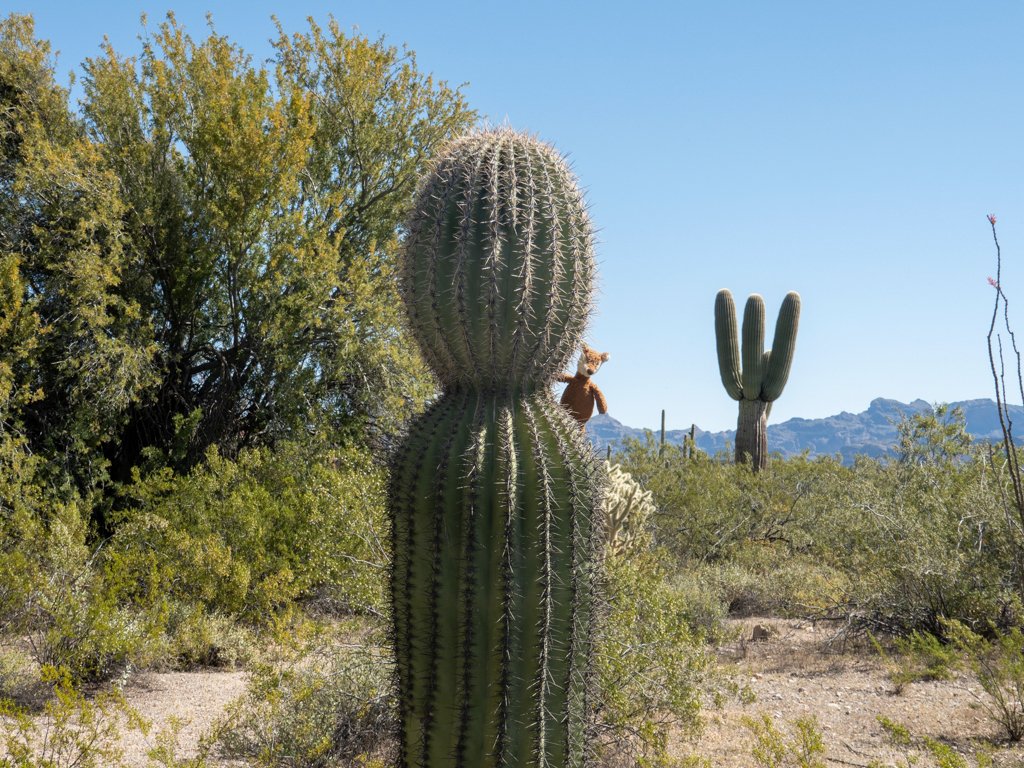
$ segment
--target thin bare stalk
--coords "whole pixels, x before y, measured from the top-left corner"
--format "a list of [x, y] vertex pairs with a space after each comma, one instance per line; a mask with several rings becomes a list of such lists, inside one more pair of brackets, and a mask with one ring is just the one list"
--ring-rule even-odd
[[[1023, 526], [1024, 524], [1024, 482], [1021, 475], [1019, 459], [1012, 432], [1013, 423], [1009, 411], [1006, 394], [1005, 367], [1001, 335], [995, 332], [996, 323], [999, 317], [1001, 307], [1005, 330], [1009, 336], [1016, 361], [1018, 388], [1024, 403], [1024, 377], [1020, 352], [1017, 346], [1014, 333], [1010, 327], [1008, 315], [1008, 300], [1001, 286], [1001, 251], [996, 230], [996, 216], [988, 215], [997, 252], [997, 269], [995, 281], [989, 277], [989, 281], [996, 291], [993, 313], [987, 338], [989, 356], [996, 397], [997, 410], [1004, 439], [1003, 445], [1012, 486], [1015, 505]], [[993, 347], [993, 334], [995, 336], [998, 356]], [[997, 355], [999, 360], [998, 371], [996, 363]]]

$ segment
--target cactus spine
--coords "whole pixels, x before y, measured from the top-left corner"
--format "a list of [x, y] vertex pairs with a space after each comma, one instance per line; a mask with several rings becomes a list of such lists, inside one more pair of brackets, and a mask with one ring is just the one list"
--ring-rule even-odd
[[749, 297], [745, 308], [742, 329], [742, 356], [740, 346], [735, 305], [731, 292], [723, 288], [716, 297], [715, 310], [716, 339], [721, 379], [728, 395], [740, 403], [735, 448], [735, 461], [744, 463], [749, 456], [754, 470], [759, 471], [767, 466], [767, 420], [773, 403], [781, 394], [787, 382], [793, 358], [800, 314], [800, 295], [789, 291], [784, 300], [777, 320], [772, 350], [764, 351], [765, 307], [762, 297], [756, 294]]
[[582, 195], [564, 160], [548, 145], [508, 129], [477, 132], [453, 142], [420, 184], [402, 257], [401, 288], [411, 331], [440, 382], [443, 394], [414, 424], [394, 463], [390, 499], [394, 559], [391, 583], [401, 722], [400, 765], [427, 768], [561, 766], [576, 768], [587, 763], [588, 688], [597, 528], [593, 522], [604, 484], [603, 472], [573, 419], [554, 402], [549, 384], [570, 360], [585, 331], [596, 277], [592, 230]]

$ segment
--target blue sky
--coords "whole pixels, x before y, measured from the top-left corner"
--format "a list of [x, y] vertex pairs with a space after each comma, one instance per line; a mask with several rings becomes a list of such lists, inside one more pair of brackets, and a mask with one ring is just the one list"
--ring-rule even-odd
[[796, 289], [804, 302], [791, 380], [772, 410], [772, 422], [862, 411], [874, 397], [948, 401], [992, 396], [985, 339], [992, 308], [995, 255], [986, 214], [996, 213], [1004, 257], [1003, 283], [1024, 329], [1024, 64], [1024, 4], [1009, 2], [697, 2], [649, 3], [543, 2], [183, 2], [169, 7], [142, 0], [76, 4], [36, 0], [11, 9], [35, 15], [37, 33], [62, 52], [59, 69], [66, 72], [96, 53], [105, 34], [121, 54], [137, 54], [141, 12], [156, 25], [170, 8], [195, 38], [206, 35], [205, 14], [211, 12], [217, 28], [259, 59], [269, 57], [274, 13], [288, 32], [305, 29], [308, 15], [324, 26], [332, 13], [341, 25], [415, 49], [420, 68], [454, 84], [468, 82], [467, 100], [490, 120], [529, 130], [566, 151], [587, 192], [601, 237], [602, 295], [589, 342], [612, 357], [595, 378], [610, 403], [610, 414], [627, 425], [655, 427], [666, 408], [668, 428], [734, 429], [737, 409], [718, 379], [713, 322], [714, 294], [727, 286], [741, 307], [750, 292], [765, 296], [771, 328], [785, 292]]

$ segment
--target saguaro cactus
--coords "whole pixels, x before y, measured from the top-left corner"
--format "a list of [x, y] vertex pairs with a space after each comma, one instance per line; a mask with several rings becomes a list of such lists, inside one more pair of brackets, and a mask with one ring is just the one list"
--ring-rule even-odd
[[443, 394], [413, 425], [394, 463], [390, 493], [393, 557], [391, 587], [400, 702], [402, 766], [451, 767], [582, 766], [585, 762], [596, 527], [592, 518], [602, 502], [603, 472], [570, 415], [555, 403], [549, 386], [579, 345], [589, 316], [595, 273], [592, 230], [582, 194], [564, 160], [548, 145], [509, 129], [477, 132], [453, 142], [420, 184], [401, 263], [401, 289], [412, 333], [440, 382]]
[[715, 308], [715, 323], [718, 357], [722, 381], [728, 394], [740, 403], [735, 446], [735, 461], [746, 462], [748, 455], [756, 472], [767, 466], [767, 420], [773, 403], [781, 394], [788, 379], [794, 352], [800, 313], [800, 295], [789, 291], [784, 300], [777, 320], [772, 350], [764, 351], [765, 309], [763, 298], [756, 294], [749, 296], [744, 312], [742, 332], [742, 359], [738, 335], [735, 304], [729, 290], [723, 289], [717, 294]]

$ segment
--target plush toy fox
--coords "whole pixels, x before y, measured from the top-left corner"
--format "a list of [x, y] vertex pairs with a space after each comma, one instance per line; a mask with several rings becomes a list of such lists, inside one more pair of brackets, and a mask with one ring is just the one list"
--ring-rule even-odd
[[559, 376], [558, 381], [568, 384], [562, 395], [560, 402], [581, 425], [581, 429], [585, 432], [585, 425], [593, 414], [595, 403], [600, 414], [605, 414], [608, 408], [607, 401], [597, 386], [589, 379], [611, 356], [607, 353], [600, 353], [592, 350], [583, 344], [575, 377], [564, 373]]

